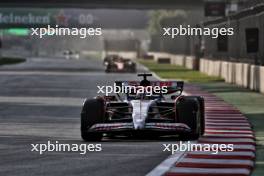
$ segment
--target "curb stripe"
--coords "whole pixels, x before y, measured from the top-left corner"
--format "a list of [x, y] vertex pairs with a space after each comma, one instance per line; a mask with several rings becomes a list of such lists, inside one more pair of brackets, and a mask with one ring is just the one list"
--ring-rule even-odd
[[[243, 176], [249, 176], [254, 166], [255, 153], [256, 149], [256, 145], [254, 133], [251, 125], [246, 117], [236, 108], [217, 97], [216, 96], [200, 90], [198, 86], [193, 86], [187, 85], [185, 89], [188, 95], [192, 95], [196, 94], [205, 98], [205, 135], [198, 139], [197, 144], [233, 144], [233, 151], [229, 152], [219, 152], [213, 155], [214, 151], [187, 151], [171, 165], [166, 167], [167, 171], [163, 170], [163, 175], [170, 176]], [[205, 150], [207, 148], [200, 148]]]
[[166, 175], [167, 176], [194, 176], [192, 175], [201, 176], [231, 176], [229, 175], [236, 176], [248, 176], [250, 173], [251, 172], [247, 169], [234, 168], [230, 169], [226, 169], [218, 168], [219, 169], [209, 168], [206, 169], [202, 168], [183, 168], [185, 167], [180, 168], [180, 167], [178, 168], [174, 167], [176, 168], [172, 168]]

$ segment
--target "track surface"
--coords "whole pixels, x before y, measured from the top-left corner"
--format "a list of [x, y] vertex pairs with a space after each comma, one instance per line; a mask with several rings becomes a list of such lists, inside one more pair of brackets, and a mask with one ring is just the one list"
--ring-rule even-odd
[[31, 152], [31, 144], [41, 143], [45, 143], [49, 140], [53, 142], [57, 140], [61, 143], [78, 144], [84, 143], [80, 138], [79, 126], [80, 124], [79, 116], [82, 103], [85, 97], [95, 97], [97, 90], [97, 85], [112, 85], [114, 80], [138, 79], [132, 74], [106, 74], [104, 73], [101, 61], [93, 60], [82, 60], [78, 61], [55, 58], [32, 58], [25, 63], [17, 65], [0, 67], [0, 175], [8, 176], [21, 175], [29, 176], [30, 175], [86, 175], [145, 175], [167, 157], [169, 153], [162, 152], [162, 143], [175, 143], [176, 141], [143, 140], [123, 139], [104, 139], [102, 143], [103, 152], [91, 152], [84, 155], [72, 152], [52, 152], [41, 155], [37, 153]]

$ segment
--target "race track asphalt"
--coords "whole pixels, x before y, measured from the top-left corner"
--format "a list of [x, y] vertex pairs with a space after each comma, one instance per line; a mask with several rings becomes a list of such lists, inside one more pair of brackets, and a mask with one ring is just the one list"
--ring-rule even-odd
[[[43, 143], [59, 141], [59, 143], [78, 144], [86, 143], [80, 139], [80, 113], [82, 104], [85, 98], [91, 98], [95, 96], [97, 92], [97, 85], [112, 85], [115, 80], [131, 80], [139, 79], [133, 74], [106, 74], [100, 60], [91, 59], [89, 60], [67, 60], [63, 58], [31, 58], [26, 62], [18, 65], [6, 66], [0, 67], [0, 175], [3, 176], [57, 176], [82, 175], [101, 176], [118, 175], [135, 176], [144, 175], [169, 156], [169, 153], [163, 151], [162, 143], [174, 143], [177, 141], [171, 140], [163, 140], [117, 139], [105, 139], [101, 142], [102, 146], [102, 152], [89, 152], [84, 155], [74, 152], [48, 152], [41, 155], [36, 152], [31, 152], [31, 144]], [[140, 67], [139, 72], [144, 71]]]

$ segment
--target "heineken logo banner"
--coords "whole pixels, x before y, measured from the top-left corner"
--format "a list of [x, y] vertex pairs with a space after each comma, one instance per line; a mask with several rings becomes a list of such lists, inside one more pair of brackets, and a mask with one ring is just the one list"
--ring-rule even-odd
[[136, 29], [141, 28], [145, 28], [147, 23], [147, 17], [146, 12], [139, 11], [135, 10], [122, 10], [100, 9], [102, 10], [94, 9], [60, 9], [26, 8], [0, 8], [0, 28], [9, 28], [20, 27], [24, 28], [37, 27], [44, 27], [48, 25], [53, 26], [58, 25], [64, 27], [93, 27], [112, 28], [132, 28]]
[[87, 12], [81, 12], [67, 9], [65, 10], [58, 10], [52, 9], [48, 10], [40, 9], [0, 9], [0, 27], [27, 27], [37, 26], [58, 25], [67, 27], [71, 25], [80, 27], [83, 26], [96, 26], [100, 25], [96, 22], [96, 17], [94, 14]]

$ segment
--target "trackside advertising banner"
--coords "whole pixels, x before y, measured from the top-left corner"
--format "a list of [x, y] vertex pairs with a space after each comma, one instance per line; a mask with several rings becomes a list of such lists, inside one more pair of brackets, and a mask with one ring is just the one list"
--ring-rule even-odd
[[[147, 16], [145, 12], [134, 10], [127, 11], [125, 12], [121, 10], [117, 11], [101, 9], [103, 10], [86, 9], [88, 10], [80, 9], [48, 9], [17, 8], [0, 8], [0, 28], [21, 27], [25, 28], [34, 27], [43, 27], [49, 25], [53, 26], [58, 25], [62, 27], [88, 27], [119, 28], [144, 28], [147, 23]], [[127, 15], [122, 16], [124, 13]], [[133, 23], [130, 22], [132, 19]]]

